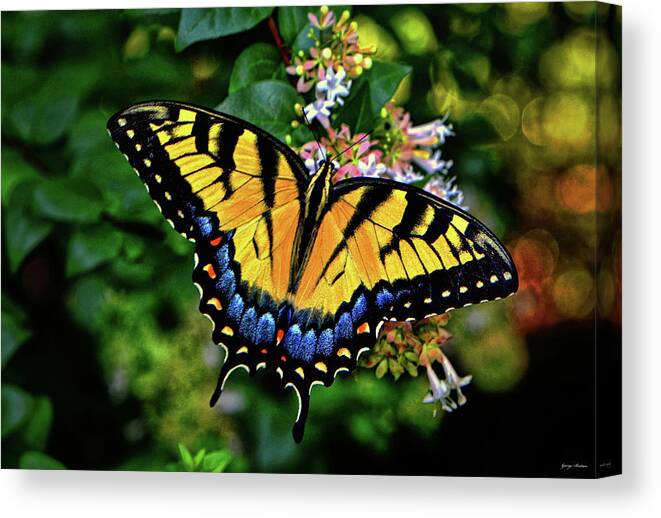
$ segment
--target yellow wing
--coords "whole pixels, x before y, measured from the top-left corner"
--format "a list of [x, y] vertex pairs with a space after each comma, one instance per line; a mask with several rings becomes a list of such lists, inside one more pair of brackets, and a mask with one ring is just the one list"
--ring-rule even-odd
[[509, 254], [488, 229], [468, 214], [416, 188], [385, 180], [355, 179], [337, 183], [317, 229], [309, 258], [294, 287], [290, 285], [294, 241], [301, 223], [308, 180], [304, 163], [286, 146], [260, 129], [233, 117], [178, 103], [157, 102], [135, 105], [113, 116], [107, 124], [112, 137], [147, 187], [152, 199], [177, 231], [196, 243], [197, 262], [192, 276], [201, 293], [200, 309], [214, 324], [213, 339], [228, 352], [211, 403], [215, 404], [229, 375], [240, 366], [252, 372], [263, 367], [274, 367], [286, 386], [294, 388], [299, 398], [299, 410], [294, 429], [295, 440], [302, 440], [311, 387], [319, 382], [329, 386], [339, 372], [353, 370], [360, 354], [374, 345], [382, 319], [416, 319], [453, 308], [506, 296], [517, 289], [517, 275]]
[[144, 182], [153, 200], [175, 229], [190, 240], [215, 239], [221, 234], [232, 236], [233, 260], [240, 266], [241, 281], [279, 301], [285, 299], [290, 268], [291, 248], [301, 209], [301, 195], [308, 181], [304, 166], [291, 150], [272, 136], [245, 122], [228, 116], [192, 106], [170, 102], [154, 102], [135, 105], [115, 115], [108, 123], [108, 128], [115, 142]]

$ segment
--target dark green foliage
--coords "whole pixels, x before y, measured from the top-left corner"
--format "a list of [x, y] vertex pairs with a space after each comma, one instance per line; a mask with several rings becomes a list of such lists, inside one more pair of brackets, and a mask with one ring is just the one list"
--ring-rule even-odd
[[[377, 379], [373, 370], [336, 382], [330, 390], [316, 386], [305, 442], [296, 447], [289, 428], [297, 406], [291, 393], [281, 393], [271, 372], [249, 378], [243, 372], [233, 375], [219, 410], [207, 407], [223, 355], [210, 341], [210, 326], [197, 310], [199, 297], [191, 282], [193, 246], [170, 229], [105, 131], [106, 122], [113, 113], [138, 101], [169, 98], [211, 107], [239, 116], [296, 145], [312, 140], [311, 133], [297, 122], [296, 103], [305, 103], [291, 81], [266, 21], [272, 15], [288, 52], [310, 47], [308, 9], [303, 7], [105, 11], [4, 12], [2, 16], [2, 468], [51, 469], [117, 469], [227, 471], [438, 473], [453, 457], [452, 472], [471, 448], [448, 447], [445, 433], [474, 434], [466, 444], [490, 446], [490, 451], [512, 451], [490, 443], [484, 429], [498, 428], [480, 412], [460, 416], [451, 426], [431, 417], [431, 409], [420, 404], [427, 389], [425, 376]], [[353, 83], [351, 95], [332, 126], [348, 123], [353, 132], [373, 130], [382, 109], [407, 76], [412, 79], [401, 101], [418, 125], [443, 115], [452, 106], [443, 104], [445, 97], [462, 100], [462, 110], [450, 115], [457, 133], [443, 149], [443, 158], [456, 160], [453, 171], [478, 215], [503, 237], [520, 235], [518, 211], [520, 171], [533, 155], [519, 131], [505, 143], [479, 106], [498, 87], [523, 107], [534, 97], [550, 94], [536, 75], [544, 51], [563, 36], [557, 26], [584, 27], [566, 16], [560, 4], [521, 33], [505, 25], [502, 5], [472, 12], [458, 6], [418, 6], [433, 28], [437, 46], [423, 53], [412, 53], [395, 29], [404, 6], [354, 7], [353, 15], [367, 16], [393, 41], [397, 51], [388, 60], [379, 58]], [[449, 323], [464, 364], [471, 365], [479, 391], [468, 391], [486, 410], [503, 407], [489, 394], [513, 391], [525, 374], [527, 354], [524, 333], [515, 330], [503, 306], [484, 305], [478, 327], [468, 314]], [[500, 84], [514, 75], [526, 86], [523, 95]], [[483, 337], [502, 334], [496, 348]], [[387, 362], [377, 368], [379, 376], [388, 370]], [[338, 16], [346, 8], [332, 6]]]
[[[216, 109], [222, 112], [237, 116], [258, 126], [273, 134], [282, 140], [291, 129], [289, 123], [297, 117], [293, 106], [303, 100], [291, 85], [283, 81], [269, 80], [264, 80], [249, 85], [237, 92], [228, 96]], [[261, 102], [253, 102], [258, 98]]]
[[177, 49], [181, 50], [194, 43], [200, 41], [213, 39], [241, 32], [252, 28], [265, 18], [269, 16], [274, 9], [271, 7], [257, 7], [253, 8], [201, 8], [183, 9], [177, 37]]
[[232, 94], [257, 82], [264, 80], [273, 79], [279, 75], [284, 77], [281, 65], [281, 58], [276, 48], [272, 45], [264, 43], [256, 43], [243, 51], [237, 59], [230, 78], [229, 93]]
[[378, 122], [381, 110], [386, 103], [391, 100], [397, 88], [401, 82], [411, 71], [411, 67], [394, 63], [383, 62], [375, 60], [372, 67], [361, 75], [353, 84], [351, 100], [347, 102], [339, 117], [357, 131], [370, 131]]

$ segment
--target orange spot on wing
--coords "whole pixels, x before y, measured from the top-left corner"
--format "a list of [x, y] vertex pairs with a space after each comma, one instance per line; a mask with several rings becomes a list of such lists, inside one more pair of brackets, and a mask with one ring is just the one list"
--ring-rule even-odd
[[210, 245], [214, 247], [218, 246], [222, 241], [222, 236], [220, 236], [216, 238], [209, 241]]
[[360, 334], [364, 333], [368, 333], [370, 330], [369, 324], [366, 321], [357, 328], [357, 333]]
[[213, 297], [208, 300], [207, 304], [210, 305], [214, 306], [217, 310], [221, 310], [222, 309], [222, 305], [219, 299], [215, 297]]
[[209, 264], [208, 264], [203, 267], [203, 270], [207, 272], [207, 273], [211, 279], [215, 279], [216, 277], [216, 273], [214, 268], [213, 265]]
[[276, 339], [276, 343], [279, 344], [282, 340], [284, 335], [284, 331], [281, 329], [280, 328], [277, 332]]
[[281, 360], [283, 363], [287, 361], [287, 359], [283, 354], [281, 357]]
[[268, 352], [269, 351], [265, 348], [264, 348], [260, 350], [261, 354], [267, 354]]

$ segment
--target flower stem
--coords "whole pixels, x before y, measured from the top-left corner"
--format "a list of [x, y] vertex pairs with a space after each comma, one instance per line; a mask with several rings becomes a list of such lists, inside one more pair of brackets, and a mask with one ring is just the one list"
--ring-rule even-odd
[[275, 21], [272, 16], [269, 16], [268, 21], [268, 26], [274, 39], [279, 52], [282, 59], [286, 67], [290, 65], [290, 58], [289, 53], [285, 47], [284, 43], [280, 35]]

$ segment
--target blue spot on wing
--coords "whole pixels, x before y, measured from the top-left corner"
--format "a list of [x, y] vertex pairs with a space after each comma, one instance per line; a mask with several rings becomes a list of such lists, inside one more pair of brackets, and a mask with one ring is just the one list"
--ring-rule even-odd
[[317, 353], [324, 356], [328, 356], [332, 353], [334, 344], [333, 331], [330, 329], [324, 329], [320, 334], [317, 345]]
[[402, 290], [397, 293], [397, 301], [401, 303], [408, 302], [412, 302], [413, 297], [413, 293], [409, 290], [405, 289], [407, 290]]
[[257, 327], [255, 335], [255, 340], [256, 344], [268, 344], [273, 342], [275, 335], [275, 323], [272, 315], [267, 313], [261, 316], [257, 324]]
[[302, 359], [303, 355], [301, 349], [301, 332], [299, 326], [295, 324], [288, 329], [283, 339], [283, 346], [292, 358], [298, 359]]
[[198, 226], [203, 237], [209, 237], [211, 234], [213, 229], [210, 217], [201, 216], [196, 218], [197, 220]]
[[228, 317], [237, 323], [241, 321], [242, 313], [243, 315], [244, 303], [243, 298], [237, 293], [232, 299], [228, 308], [227, 313]]
[[254, 307], [249, 307], [251, 308], [247, 309], [242, 319], [239, 327], [239, 331], [241, 335], [251, 342], [254, 342], [255, 333], [256, 329], [256, 313]]
[[384, 310], [389, 309], [392, 305], [394, 301], [394, 297], [387, 289], [383, 288], [376, 296], [376, 303], [380, 310]]
[[227, 269], [224, 274], [220, 277], [217, 283], [217, 287], [225, 296], [228, 300], [233, 295], [236, 289], [236, 284], [234, 272], [230, 269]]
[[229, 264], [229, 253], [227, 244], [222, 246], [216, 252], [216, 258], [218, 273], [223, 273], [228, 268]]
[[316, 348], [317, 338], [314, 330], [308, 330], [303, 336], [300, 344], [300, 348], [302, 356], [301, 360], [302, 359], [308, 362], [312, 361]]
[[350, 340], [353, 336], [353, 324], [349, 313], [343, 313], [339, 319], [335, 327], [335, 340], [338, 344], [343, 340]]
[[351, 313], [352, 319], [355, 322], [361, 321], [367, 312], [367, 301], [364, 295], [362, 293], [356, 301]]

